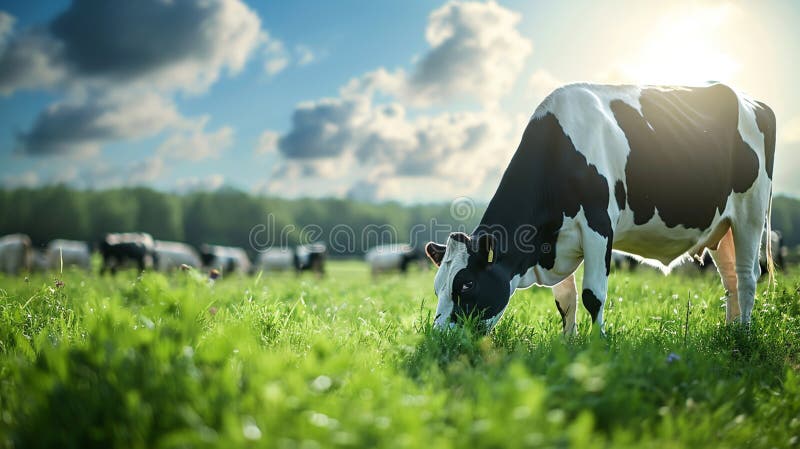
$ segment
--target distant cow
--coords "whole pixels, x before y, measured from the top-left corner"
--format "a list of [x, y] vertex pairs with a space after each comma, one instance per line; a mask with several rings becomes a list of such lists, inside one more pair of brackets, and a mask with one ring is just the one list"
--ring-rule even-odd
[[244, 249], [237, 247], [233, 247], [203, 244], [201, 248], [200, 255], [203, 264], [206, 268], [220, 270], [223, 275], [229, 273], [241, 273], [245, 274], [251, 272], [251, 263]]
[[117, 269], [123, 267], [129, 262], [135, 263], [139, 271], [143, 271], [147, 268], [152, 267], [154, 252], [154, 241], [151, 235], [146, 233], [110, 233], [105, 236], [99, 244], [99, 249], [103, 259], [103, 263], [100, 273], [102, 274], [109, 270], [115, 275]]
[[27, 235], [21, 234], [13, 234], [0, 237], [0, 272], [12, 274], [17, 274], [23, 271], [31, 271], [33, 260], [33, 253], [31, 241]]
[[616, 251], [612, 251], [611, 257], [611, 261], [613, 265], [615, 270], [619, 270], [626, 269], [631, 272], [635, 271], [640, 263], [633, 257], [625, 253], [620, 252]]
[[295, 268], [298, 273], [304, 271], [312, 271], [321, 276], [324, 274], [325, 268], [325, 262], [327, 250], [325, 245], [321, 243], [313, 243], [296, 247], [294, 256], [295, 264]]
[[[776, 131], [776, 119], [770, 107], [721, 84], [696, 87], [572, 84], [553, 91], [536, 109], [482, 219], [472, 234], [452, 233], [444, 245], [431, 242], [425, 250], [439, 268], [433, 284], [438, 300], [435, 318], [436, 327], [446, 327], [474, 314], [491, 330], [503, 314], [514, 291], [537, 285], [552, 287], [564, 332], [574, 334], [579, 293], [595, 327], [602, 331], [612, 248], [636, 255], [667, 272], [686, 259], [710, 251], [728, 293], [726, 322], [750, 323], [759, 272], [758, 257], [762, 231], [770, 228], [768, 217], [771, 194]], [[574, 272], [583, 264], [582, 289], [577, 288]], [[457, 177], [473, 176], [466, 169]]]
[[261, 269], [265, 271], [284, 271], [296, 269], [295, 262], [295, 253], [291, 248], [285, 247], [277, 247], [264, 250], [259, 254], [257, 263], [258, 269]]
[[[788, 251], [784, 244], [782, 234], [776, 230], [772, 230], [770, 233], [770, 242], [773, 262], [776, 268], [781, 269], [785, 268], [785, 256]], [[759, 256], [759, 263], [763, 274], [767, 271], [767, 262], [766, 249], [767, 243], [766, 239], [767, 233], [766, 231], [762, 237], [762, 249]]]
[[164, 272], [180, 268], [183, 265], [196, 268], [201, 267], [201, 261], [197, 252], [190, 245], [180, 242], [162, 241], [156, 240], [154, 247], [155, 254], [154, 259], [154, 263], [156, 270]]
[[376, 275], [383, 272], [394, 271], [406, 272], [410, 264], [423, 258], [420, 252], [416, 251], [413, 247], [407, 244], [390, 244], [373, 247], [365, 253], [365, 260], [369, 264], [372, 274]]
[[91, 265], [91, 256], [87, 242], [61, 239], [57, 239], [49, 242], [45, 250], [45, 256], [47, 260], [47, 265], [50, 270], [60, 270], [67, 267], [74, 266], [82, 269], [89, 270]]

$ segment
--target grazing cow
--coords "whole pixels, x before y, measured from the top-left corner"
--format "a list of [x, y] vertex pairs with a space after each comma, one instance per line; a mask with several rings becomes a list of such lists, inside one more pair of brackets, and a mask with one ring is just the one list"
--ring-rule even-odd
[[45, 253], [47, 260], [47, 264], [50, 270], [55, 270], [59, 271], [65, 268], [72, 266], [87, 270], [91, 269], [91, 256], [87, 242], [80, 241], [57, 239], [49, 242], [46, 248]]
[[626, 269], [631, 272], [635, 272], [639, 264], [635, 257], [618, 251], [612, 251], [611, 260], [615, 270], [621, 270]]
[[249, 258], [244, 249], [237, 247], [233, 247], [203, 244], [201, 248], [200, 255], [203, 264], [206, 268], [219, 270], [222, 274], [237, 273], [248, 274], [251, 270], [251, 263]]
[[140, 272], [152, 266], [154, 254], [154, 241], [151, 235], [146, 233], [108, 233], [99, 244], [99, 249], [103, 259], [103, 264], [99, 273], [103, 274], [110, 269], [112, 276], [120, 268], [124, 266], [129, 262], [135, 263]]
[[406, 273], [410, 264], [424, 258], [421, 254], [408, 244], [398, 244], [396, 245], [384, 245], [376, 246], [367, 251], [365, 255], [365, 260], [370, 266], [372, 274], [376, 275], [383, 272], [398, 270], [402, 273]]
[[295, 268], [298, 273], [305, 271], [312, 271], [316, 273], [320, 276], [324, 275], [325, 270], [326, 246], [321, 243], [312, 243], [296, 247], [294, 256]]
[[180, 268], [184, 265], [194, 268], [201, 267], [201, 260], [194, 248], [187, 244], [180, 242], [162, 241], [156, 240], [154, 247], [154, 263], [157, 270], [163, 272], [171, 271]]
[[445, 244], [428, 243], [426, 252], [439, 268], [433, 283], [438, 299], [435, 323], [439, 328], [473, 312], [491, 329], [501, 317], [515, 289], [538, 285], [552, 287], [566, 334], [575, 332], [577, 291], [574, 272], [583, 261], [582, 301], [596, 328], [602, 331], [612, 248], [633, 254], [666, 272], [689, 256], [699, 256], [709, 250], [728, 293], [726, 320], [750, 323], [759, 273], [758, 252], [770, 205], [775, 141], [775, 116], [769, 107], [720, 84], [697, 87], [651, 87], [575, 84], [556, 89], [537, 107], [481, 221], [472, 234], [452, 233]]
[[30, 238], [26, 235], [22, 234], [13, 234], [0, 237], [0, 272], [16, 275], [23, 271], [30, 271], [32, 267], [34, 255]]
[[[782, 234], [776, 230], [769, 231], [770, 241], [766, 241], [767, 232], [765, 232], [762, 241], [762, 248], [766, 249], [767, 247], [771, 248], [773, 262], [775, 267], [781, 270], [785, 267], [785, 257], [788, 251], [784, 244]], [[759, 253], [759, 262], [762, 273], [768, 269], [768, 263], [765, 249]]]
[[265, 271], [280, 271], [295, 270], [295, 253], [291, 248], [285, 247], [275, 247], [273, 248], [268, 248], [260, 253], [258, 258], [257, 267]]

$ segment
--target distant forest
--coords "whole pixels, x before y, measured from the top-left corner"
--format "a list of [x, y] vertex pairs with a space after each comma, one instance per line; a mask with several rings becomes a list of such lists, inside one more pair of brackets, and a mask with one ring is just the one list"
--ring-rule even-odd
[[[253, 254], [260, 248], [277, 245], [292, 245], [320, 240], [327, 241], [331, 254], [342, 256], [356, 256], [378, 243], [411, 243], [419, 247], [432, 238], [442, 241], [450, 230], [459, 229], [470, 232], [481, 218], [484, 206], [473, 207], [469, 202], [455, 205], [448, 203], [411, 205], [389, 202], [376, 204], [343, 199], [285, 199], [252, 195], [237, 190], [224, 188], [213, 192], [198, 192], [179, 195], [145, 188], [128, 188], [98, 191], [72, 189], [61, 185], [34, 189], [0, 190], [0, 235], [21, 232], [30, 236], [35, 246], [42, 246], [55, 237], [96, 242], [107, 232], [143, 231], [160, 240], [184, 241], [196, 246], [205, 243], [240, 246]], [[800, 200], [779, 195], [773, 202], [773, 228], [782, 231], [785, 244], [791, 247], [800, 245]]]
[[[204, 243], [237, 246], [247, 249], [252, 255], [263, 247], [324, 241], [328, 244], [329, 252], [336, 256], [357, 256], [376, 244], [410, 242], [419, 248], [434, 235], [443, 240], [451, 229], [472, 230], [480, 220], [483, 207], [470, 211], [470, 204], [451, 213], [451, 204], [405, 205], [394, 202], [376, 204], [342, 199], [285, 199], [252, 195], [234, 189], [224, 188], [216, 191], [175, 194], [144, 188], [127, 188], [97, 191], [72, 189], [62, 185], [32, 189], [0, 190], [0, 235], [20, 232], [29, 235], [35, 246], [42, 246], [52, 239], [61, 238], [98, 242], [106, 232], [148, 232], [157, 240], [182, 241], [197, 246]], [[432, 225], [443, 230], [433, 235]]]

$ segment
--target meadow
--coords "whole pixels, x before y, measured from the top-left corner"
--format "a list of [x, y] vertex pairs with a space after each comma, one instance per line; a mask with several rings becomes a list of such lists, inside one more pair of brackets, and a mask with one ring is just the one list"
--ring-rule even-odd
[[373, 281], [360, 262], [331, 263], [326, 279], [284, 274], [222, 279], [211, 286], [201, 273], [122, 273], [114, 278], [76, 272], [0, 278], [0, 447], [94, 448], [253, 447], [299, 448], [362, 447], [420, 448], [613, 447], [681, 448], [688, 447], [790, 447], [800, 445], [800, 271], [780, 276], [771, 294], [760, 284], [752, 328], [724, 325], [723, 290], [714, 274], [664, 276], [644, 268], [632, 273], [612, 273], [607, 310], [607, 338], [589, 334], [588, 313], [579, 311], [580, 337], [568, 340], [560, 335], [561, 322], [549, 289], [518, 291], [499, 326], [487, 337], [468, 328], [438, 332], [431, 327], [436, 302], [432, 290], [433, 271], [413, 271], [408, 276], [388, 275]]

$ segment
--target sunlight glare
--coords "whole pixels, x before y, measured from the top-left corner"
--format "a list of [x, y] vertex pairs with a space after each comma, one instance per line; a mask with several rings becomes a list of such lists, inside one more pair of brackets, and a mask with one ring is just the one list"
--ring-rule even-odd
[[692, 85], [701, 84], [711, 81], [729, 81], [739, 69], [740, 65], [725, 49], [725, 44], [732, 41], [725, 38], [724, 31], [739, 11], [734, 5], [724, 4], [713, 7], [694, 8], [677, 14], [672, 14], [661, 21], [654, 31], [644, 42], [641, 53], [633, 64], [624, 66], [623, 70], [627, 76], [638, 83], [655, 84], [683, 84]]

